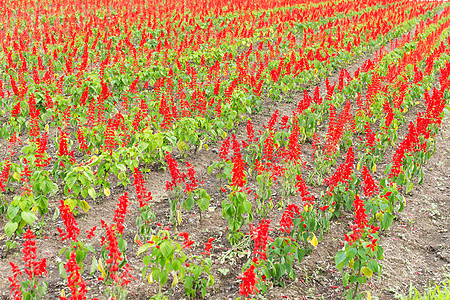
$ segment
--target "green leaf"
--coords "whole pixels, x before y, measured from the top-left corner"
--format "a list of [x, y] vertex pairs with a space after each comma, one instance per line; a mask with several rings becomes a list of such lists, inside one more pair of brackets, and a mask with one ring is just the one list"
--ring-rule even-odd
[[138, 249], [137, 254], [138, 255], [139, 255], [147, 251], [148, 249], [152, 247], [152, 244], [147, 243], [145, 244]]
[[149, 256], [144, 256], [143, 258], [143, 262], [145, 266], [148, 266], [151, 260], [151, 257]]
[[62, 278], [67, 279], [67, 275], [66, 271], [64, 267], [64, 263], [60, 262], [58, 265], [58, 267], [59, 273]]
[[179, 260], [175, 260], [174, 262], [173, 260], [172, 266], [173, 270], [177, 271], [180, 270], [181, 266], [181, 262]]
[[348, 286], [350, 276], [348, 272], [344, 272], [342, 279], [343, 280], [343, 284], [344, 286]]
[[16, 231], [18, 227], [18, 223], [16, 222], [9, 222], [5, 225], [4, 229], [7, 236], [9, 237]]
[[168, 275], [166, 270], [162, 270], [160, 274], [160, 282], [163, 286], [167, 281], [167, 275]]
[[378, 260], [380, 260], [384, 259], [384, 251], [382, 247], [378, 245], [377, 248], [376, 256]]
[[369, 260], [368, 267], [369, 269], [375, 273], [378, 273], [379, 268], [379, 264], [376, 261], [372, 260], [370, 262]]
[[64, 200], [65, 205], [69, 206], [70, 210], [73, 211], [73, 210], [76, 206], [76, 204], [77, 204], [75, 200], [71, 198], [67, 198], [69, 199]]
[[245, 211], [246, 212], [250, 214], [251, 212], [251, 204], [248, 200], [244, 200], [243, 203]]
[[228, 274], [230, 270], [227, 268], [219, 268], [218, 271], [225, 276]]
[[187, 199], [186, 198], [184, 202], [183, 203], [183, 208], [187, 210], [187, 211], [191, 211], [192, 208], [195, 202], [194, 203], [194, 199], [192, 193], [191, 193]]
[[79, 202], [80, 209], [81, 207], [86, 214], [88, 212], [90, 207], [88, 203], [86, 202], [88, 201], [83, 200]]
[[92, 274], [94, 274], [98, 267], [98, 262], [95, 256], [92, 258], [92, 262], [90, 270], [90, 274], [92, 277]]
[[394, 217], [389, 213], [385, 212], [383, 215], [383, 217], [380, 223], [382, 229], [386, 229], [390, 227], [393, 221]]
[[342, 271], [342, 269], [344, 265], [344, 261], [346, 260], [347, 256], [346, 252], [342, 250], [341, 250], [336, 254], [335, 258], [335, 262], [336, 266], [339, 271]]
[[174, 248], [172, 244], [170, 242], [166, 241], [165, 241], [161, 244], [160, 249], [162, 253], [166, 259], [169, 258], [170, 255]]
[[410, 193], [413, 189], [413, 182], [410, 182], [407, 187], [406, 190], [406, 194]]
[[21, 214], [22, 219], [28, 224], [31, 226], [34, 222], [36, 218], [35, 214], [33, 212], [29, 211], [23, 211]]
[[122, 239], [123, 238], [119, 238], [118, 241], [118, 246], [120, 250], [120, 251], [124, 253], [125, 252], [127, 247], [127, 243], [126, 240]]
[[42, 180], [40, 183], [40, 190], [44, 193], [42, 194], [46, 195], [52, 190], [52, 186], [50, 182], [47, 180]]
[[88, 185], [86, 178], [86, 176], [82, 174], [80, 174], [79, 177], [81, 183], [83, 183], [81, 184], [85, 186]]
[[9, 205], [7, 212], [7, 218], [11, 220], [16, 217], [16, 216], [20, 210], [19, 207], [18, 207], [14, 205]]
[[85, 247], [89, 252], [90, 250], [90, 252], [95, 254], [95, 250], [92, 245], [88, 244], [86, 244]]
[[201, 198], [196, 201], [197, 204], [200, 209], [204, 212], [207, 210], [210, 204], [210, 197], [206, 191], [204, 190], [202, 190], [201, 193]]
[[86, 199], [86, 198], [88, 194], [88, 190], [84, 188], [82, 189], [81, 190], [81, 194], [84, 199]]
[[94, 188], [89, 188], [88, 193], [92, 198], [93, 199], [95, 200], [96, 196], [96, 193]]
[[141, 152], [142, 152], [147, 148], [149, 144], [145, 142], [143, 142], [141, 141], [138, 146], [138, 151]]
[[373, 274], [373, 271], [368, 268], [369, 267], [364, 267], [362, 270], [362, 272], [367, 278], [371, 278]]
[[70, 177], [66, 179], [66, 184], [70, 190], [71, 189], [72, 189], [73, 186], [77, 180], [77, 177], [75, 176], [70, 176]]

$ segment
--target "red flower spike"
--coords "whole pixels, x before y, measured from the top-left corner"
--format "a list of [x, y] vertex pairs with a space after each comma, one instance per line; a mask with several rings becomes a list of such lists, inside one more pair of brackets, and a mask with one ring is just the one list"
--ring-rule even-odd
[[271, 220], [269, 219], [262, 219], [258, 227], [254, 228], [253, 227], [251, 223], [250, 226], [250, 232], [252, 236], [252, 238], [255, 244], [253, 254], [263, 260], [267, 260], [267, 245], [268, 241], [273, 241], [269, 236], [269, 227]]
[[175, 159], [172, 158], [169, 152], [166, 152], [166, 156], [165, 157], [172, 179], [171, 181], [167, 181], [166, 184], [166, 190], [174, 190], [172, 189], [180, 183], [185, 181], [185, 174], [181, 173], [178, 168], [178, 164]]
[[77, 263], [76, 258], [76, 254], [73, 250], [70, 255], [69, 261], [65, 264], [65, 268], [68, 274], [67, 281], [68, 279], [68, 286], [71, 292], [71, 296], [70, 299], [86, 299], [85, 295], [87, 292], [87, 288], [86, 290], [87, 285], [82, 278], [80, 273], [81, 267]]
[[212, 248], [212, 242], [216, 239], [214, 238], [209, 238], [207, 243], [203, 244], [205, 245], [205, 251], [200, 254], [204, 255], [211, 255], [210, 251]]
[[95, 233], [94, 233], [97, 228], [97, 226], [95, 226], [89, 230], [86, 230], [87, 235], [88, 233], [87, 238], [89, 239], [93, 239], [91, 238], [95, 237]]
[[259, 292], [257, 288], [256, 287], [257, 281], [255, 271], [255, 265], [251, 265], [245, 272], [238, 277], [238, 278], [242, 280], [242, 282], [240, 285], [240, 290], [239, 294], [244, 296], [247, 297], [252, 294], [255, 294]]
[[246, 182], [246, 178], [244, 173], [245, 167], [245, 163], [242, 158], [242, 153], [241, 155], [239, 143], [236, 139], [235, 135], [233, 133], [232, 137], [232, 141], [233, 155], [232, 159], [233, 165], [232, 174], [233, 172], [231, 186], [238, 187], [242, 188]]
[[59, 228], [56, 229], [60, 232], [60, 237], [62, 241], [69, 239], [75, 242], [77, 241], [77, 237], [80, 232], [80, 228], [79, 230], [78, 225], [71, 211], [70, 210], [69, 206], [65, 205], [64, 201], [62, 200], [61, 199], [59, 208], [61, 216], [64, 222], [64, 224], [66, 228], [66, 232]]
[[114, 214], [113, 221], [117, 223], [116, 224], [117, 231], [119, 234], [123, 234], [124, 227], [123, 223], [127, 212], [128, 202], [128, 193], [126, 192], [121, 196], [118, 201], [117, 208], [115, 211], [115, 216]]
[[300, 215], [300, 211], [297, 205], [293, 204], [290, 204], [286, 209], [283, 214], [280, 221], [280, 228], [283, 233], [285, 233], [290, 234], [291, 230], [291, 228], [293, 225], [294, 214], [296, 214], [301, 217]]
[[379, 190], [377, 185], [372, 177], [369, 172], [366, 166], [364, 166], [363, 169], [362, 174], [363, 172], [364, 188], [364, 194], [366, 197], [370, 197], [373, 195], [378, 194]]
[[230, 142], [230, 138], [228, 137], [227, 139], [222, 142], [219, 152], [219, 158], [222, 160], [227, 160], [227, 157], [229, 153], [231, 143]]
[[139, 208], [142, 208], [147, 206], [148, 202], [149, 202], [153, 199], [150, 190], [148, 193], [145, 187], [145, 182], [141, 173], [138, 168], [134, 168], [134, 181], [133, 185], [134, 185], [136, 190], [137, 198], [139, 204]]

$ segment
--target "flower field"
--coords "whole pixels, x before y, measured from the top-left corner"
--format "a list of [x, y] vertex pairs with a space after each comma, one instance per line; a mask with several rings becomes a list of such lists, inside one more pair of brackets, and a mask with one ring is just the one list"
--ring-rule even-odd
[[[0, 3], [1, 76], [0, 81], [0, 227], [0, 299], [13, 299], [279, 299], [394, 299], [376, 281], [395, 274], [382, 266], [390, 257], [383, 247], [411, 207], [410, 201], [423, 182], [430, 180], [426, 165], [435, 155], [447, 156], [440, 149], [441, 129], [450, 97], [450, 4], [440, 1], [307, 0], [251, 1], [189, 0], [43, 1], [9, 0]], [[328, 263], [324, 272], [320, 262]]]

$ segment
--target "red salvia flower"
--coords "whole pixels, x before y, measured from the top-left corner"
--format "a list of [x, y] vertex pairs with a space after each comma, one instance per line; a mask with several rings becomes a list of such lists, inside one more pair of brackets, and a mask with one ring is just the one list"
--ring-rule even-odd
[[368, 223], [366, 211], [364, 206], [364, 202], [360, 199], [359, 195], [355, 195], [354, 205], [355, 209], [355, 224], [361, 229], [363, 229], [367, 227]]
[[284, 115], [281, 120], [280, 125], [280, 129], [289, 129], [290, 125], [287, 124], [289, 120], [289, 117], [285, 115]]
[[57, 155], [60, 156], [68, 155], [68, 150], [67, 148], [68, 144], [68, 140], [67, 133], [66, 133], [60, 129], [59, 146], [59, 150]]
[[20, 277], [22, 274], [18, 266], [11, 262], [10, 261], [10, 265], [12, 269], [13, 275], [13, 277], [9, 276], [8, 279], [11, 283], [9, 287], [11, 288], [10, 297], [10, 299], [18, 300], [22, 300], [22, 295], [20, 283]]
[[47, 274], [46, 265], [46, 260], [45, 258], [40, 261], [36, 260], [37, 257], [36, 252], [37, 246], [36, 248], [35, 236], [29, 228], [23, 237], [25, 241], [23, 244], [23, 250], [22, 248], [23, 256], [23, 260], [25, 263], [25, 272], [28, 276], [30, 280], [34, 277], [39, 277]]
[[81, 128], [78, 128], [77, 135], [77, 139], [79, 144], [80, 150], [85, 151], [86, 151], [87, 154], [90, 154], [90, 151], [88, 145], [86, 144], [86, 140], [84, 136], [84, 134]]
[[87, 235], [88, 233], [87, 238], [89, 239], [93, 239], [91, 238], [95, 237], [95, 233], [94, 233], [97, 228], [97, 226], [92, 227], [90, 230], [86, 230]]
[[48, 140], [48, 136], [47, 132], [44, 132], [44, 134], [42, 134], [41, 138], [38, 138], [36, 142], [37, 142], [38, 150], [37, 148], [35, 156], [36, 158], [36, 167], [45, 167], [49, 164], [50, 160], [50, 158], [46, 158], [45, 154], [47, 149]]
[[131, 281], [132, 280], [136, 280], [136, 278], [130, 273], [132, 270], [128, 263], [126, 263], [125, 266], [122, 267], [122, 272], [120, 276], [120, 286], [123, 287], [128, 285]]
[[405, 154], [411, 151], [418, 142], [417, 130], [416, 129], [413, 122], [410, 122], [408, 134], [400, 144], [397, 149], [392, 160], [393, 164], [391, 171], [388, 178], [397, 177], [402, 171], [403, 162]]
[[106, 261], [107, 267], [107, 271], [108, 276], [116, 282], [119, 282], [119, 278], [117, 274], [119, 270], [119, 266], [122, 260], [122, 254], [119, 249], [116, 234], [113, 226], [109, 226], [105, 221], [101, 220], [102, 226], [106, 231], [106, 239], [104, 236], [102, 239], [102, 247], [107, 243], [106, 247], [105, 247], [108, 253], [108, 258]]
[[355, 222], [356, 223], [351, 226], [352, 232], [350, 235], [345, 234], [344, 236], [346, 241], [349, 245], [351, 245], [360, 238], [362, 237], [363, 232], [366, 227], [368, 227], [368, 222], [366, 213], [364, 205], [364, 202], [360, 199], [359, 195], [355, 195], [354, 203], [355, 211]]
[[10, 172], [11, 161], [7, 161], [5, 165], [3, 167], [1, 175], [0, 181], [4, 183], [8, 181]]
[[185, 240], [183, 244], [183, 248], [191, 248], [194, 243], [194, 241], [190, 240], [189, 239], [189, 234], [185, 232], [183, 232], [179, 233], [179, 236], [182, 236]]
[[370, 248], [373, 251], [375, 251], [375, 246], [376, 248], [378, 239], [376, 239], [372, 238], [371, 241], [371, 243], [366, 246], [366, 248]]
[[58, 228], [57, 229], [60, 234], [60, 237], [62, 241], [67, 240], [65, 239], [70, 239], [75, 242], [77, 241], [77, 236], [79, 235], [80, 231], [80, 230], [76, 221], [68, 205], [65, 204], [63, 200], [60, 201], [59, 211], [60, 209], [61, 218], [63, 219], [66, 229], [65, 233], [62, 229]]
[[25, 273], [28, 275], [29, 279], [32, 279], [34, 274], [33, 269], [33, 263], [37, 257], [36, 252], [37, 247], [34, 245], [36, 244], [34, 235], [30, 229], [28, 229], [25, 233], [23, 239], [24, 237], [25, 242], [23, 244], [23, 250], [22, 248], [23, 256], [23, 260], [25, 263]]
[[85, 106], [86, 105], [86, 101], [88, 98], [88, 94], [89, 88], [90, 87], [86, 86], [83, 92], [79, 101], [79, 103], [81, 106]]
[[134, 168], [134, 185], [136, 190], [138, 203], [139, 203], [139, 208], [142, 208], [147, 206], [148, 202], [152, 200], [153, 199], [150, 190], [147, 194], [147, 191], [145, 187], [145, 182], [141, 173], [138, 168]]
[[269, 134], [269, 136], [265, 139], [264, 144], [264, 152], [263, 159], [267, 160], [268, 161], [272, 161], [273, 159], [274, 143], [273, 139], [274, 137], [274, 133], [272, 130]]
[[181, 173], [178, 168], [178, 164], [174, 158], [172, 158], [169, 152], [166, 152], [166, 156], [165, 157], [172, 179], [171, 181], [167, 181], [166, 184], [166, 188], [167, 190], [171, 190], [180, 183], [185, 181], [184, 180], [185, 174]]
[[300, 175], [296, 175], [297, 182], [295, 186], [298, 190], [297, 191], [301, 193], [301, 197], [304, 197], [310, 193], [307, 190], [306, 184], [304, 180], [303, 180], [301, 175], [299, 174]]
[[304, 206], [311, 205], [313, 205], [315, 200], [315, 199], [310, 193], [307, 189], [306, 183], [302, 178], [301, 174], [300, 174], [296, 176], [297, 182], [295, 186], [299, 189], [298, 190], [301, 194], [302, 199]]
[[348, 184], [349, 181], [353, 172], [354, 154], [353, 149], [354, 148], [350, 147], [347, 153], [346, 161], [340, 165], [339, 166], [331, 177], [325, 179], [324, 182], [327, 185], [331, 187], [330, 191], [333, 191], [336, 186], [340, 183]]
[[116, 224], [117, 231], [119, 234], [123, 234], [124, 227], [123, 223], [127, 212], [128, 202], [128, 193], [126, 192], [120, 197], [119, 198], [117, 206], [113, 220]]
[[46, 91], [45, 98], [46, 101], [45, 104], [47, 110], [51, 109], [55, 106], [54, 105], [53, 101], [48, 91]]
[[231, 144], [230, 142], [230, 138], [228, 137], [227, 139], [222, 142], [219, 152], [219, 158], [222, 160], [227, 160], [227, 156], [228, 156]]
[[187, 176], [189, 180], [189, 183], [186, 183], [186, 185], [185, 192], [188, 193], [194, 190], [198, 187], [198, 181], [195, 177], [196, 173], [192, 164], [186, 162], [186, 164], [188, 168], [188, 172]]
[[369, 123], [367, 121], [366, 123], [365, 128], [366, 140], [366, 144], [365, 142], [366, 147], [372, 151], [375, 145], [375, 135], [372, 131]]
[[295, 161], [300, 158], [301, 150], [301, 144], [298, 143], [299, 137], [299, 131], [298, 118], [295, 117], [295, 114], [293, 120], [292, 132], [289, 136], [289, 142], [287, 150], [286, 148], [287, 155], [289, 160], [294, 161]]
[[316, 104], [321, 105], [322, 103], [322, 98], [320, 96], [319, 86], [316, 86], [314, 93], [313, 100]]
[[245, 163], [242, 158], [242, 153], [241, 155], [239, 143], [236, 139], [235, 135], [233, 133], [232, 137], [232, 141], [233, 155], [232, 159], [233, 165], [232, 174], [233, 172], [231, 186], [238, 187], [242, 188], [246, 182], [246, 178], [244, 173], [245, 167]]
[[266, 128], [270, 130], [272, 130], [276, 123], [279, 115], [279, 110], [277, 109], [273, 114], [271, 118], [268, 123], [267, 127], [263, 126]]
[[383, 111], [384, 111], [386, 115], [385, 120], [385, 127], [383, 128], [387, 129], [389, 128], [394, 118], [394, 113], [392, 108], [388, 100], [386, 100], [383, 104]]
[[293, 226], [293, 222], [292, 219], [294, 218], [294, 214], [300, 215], [300, 211], [297, 205], [293, 204], [290, 204], [286, 209], [283, 214], [280, 221], [280, 228], [283, 233], [287, 233], [288, 235], [291, 231], [291, 227]]
[[203, 255], [211, 255], [210, 251], [212, 248], [212, 242], [216, 239], [214, 238], [209, 238], [207, 243], [204, 244], [205, 248], [204, 252], [200, 253]]
[[[255, 265], [252, 264], [245, 272], [238, 277], [238, 278], [242, 280], [242, 282], [240, 285], [240, 290], [239, 294], [248, 297], [249, 295], [258, 293], [258, 289], [256, 288], [257, 280], [255, 272]], [[257, 264], [257, 259], [256, 262]]]
[[232, 173], [233, 173], [231, 186], [237, 187], [241, 187], [242, 188], [246, 182], [246, 178], [244, 173], [245, 167], [245, 163], [240, 156], [235, 156], [232, 158], [233, 162], [233, 166]]
[[81, 268], [78, 264], [76, 260], [76, 252], [72, 251], [70, 255], [70, 259], [68, 261], [64, 266], [68, 274], [67, 278], [68, 282], [68, 286], [71, 292], [70, 300], [80, 300], [87, 299], [85, 295], [87, 291], [87, 285], [82, 278], [80, 272]]
[[13, 91], [16, 96], [20, 96], [20, 95], [16, 82], [12, 76], [10, 76], [10, 79], [11, 87]]
[[114, 119], [108, 119], [108, 124], [104, 133], [105, 142], [104, 143], [103, 149], [111, 154], [112, 154], [112, 151], [116, 148], [118, 144], [115, 139], [115, 124]]
[[5, 98], [5, 93], [3, 89], [3, 82], [0, 78], [0, 98]]
[[329, 207], [330, 206], [326, 205], [318, 208], [320, 209], [320, 210], [324, 212], [325, 210], [329, 208]]
[[296, 112], [301, 115], [304, 111], [305, 110], [311, 105], [312, 100], [307, 91], [308, 90], [304, 90], [304, 93], [302, 101], [301, 99], [300, 101], [297, 107], [297, 108]]
[[378, 188], [374, 180], [370, 174], [366, 166], [364, 166], [363, 169], [362, 174], [363, 172], [364, 188], [364, 194], [366, 197], [370, 197], [373, 195], [378, 193]]
[[254, 228], [252, 224], [250, 224], [250, 233], [255, 244], [253, 254], [257, 256], [258, 258], [263, 260], [267, 260], [267, 245], [268, 241], [273, 241], [269, 236], [269, 227], [271, 220], [269, 219], [262, 219], [258, 227]]
[[15, 105], [14, 106], [12, 110], [11, 109], [11, 114], [13, 117], [17, 117], [20, 114], [21, 110], [20, 102], [19, 102]]

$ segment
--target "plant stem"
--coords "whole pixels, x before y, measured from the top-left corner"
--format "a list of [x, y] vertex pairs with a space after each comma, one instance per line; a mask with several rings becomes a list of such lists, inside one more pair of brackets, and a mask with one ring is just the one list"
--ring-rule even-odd
[[[356, 295], [359, 287], [359, 281], [357, 281], [356, 286], [352, 297], [353, 299]], [[362, 265], [360, 260], [360, 262], [359, 269], [357, 275], [359, 276], [361, 275], [361, 271]], [[356, 250], [359, 250], [359, 246], [358, 249]], [[361, 244], [358, 245], [361, 246]]]
[[237, 249], [248, 241], [248, 239], [244, 237], [241, 242], [233, 246], [232, 247], [232, 248], [225, 252], [225, 254], [217, 260], [221, 263], [223, 263], [227, 257]]
[[357, 281], [356, 285], [352, 298], [354, 298], [356, 296], [359, 285], [359, 282]]

